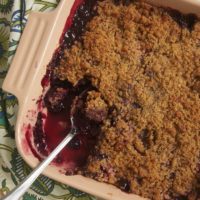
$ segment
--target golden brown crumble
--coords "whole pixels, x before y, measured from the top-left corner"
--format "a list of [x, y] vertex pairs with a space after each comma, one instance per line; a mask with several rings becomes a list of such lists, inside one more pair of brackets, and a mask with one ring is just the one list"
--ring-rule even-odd
[[[60, 65], [55, 69], [55, 73], [60, 79], [69, 81], [74, 85], [81, 79], [85, 77], [91, 80], [92, 84], [97, 90], [89, 93], [85, 110], [88, 117], [97, 118], [97, 121], [103, 121], [101, 126], [102, 132], [95, 148], [96, 153], [90, 154], [84, 174], [97, 180], [110, 183], [129, 191], [156, 200], [183, 198], [189, 194], [188, 200], [199, 199], [199, 181], [200, 137], [200, 21], [196, 22], [192, 30], [177, 23], [167, 10], [153, 6], [143, 2], [136, 2], [129, 5], [116, 5], [110, 0], [105, 0], [98, 3], [98, 14], [87, 25], [87, 30], [83, 36], [83, 41], [75, 43], [71, 48], [66, 50]], [[96, 115], [95, 110], [102, 116]]]
[[101, 122], [106, 119], [108, 111], [108, 107], [104, 100], [101, 98], [101, 94], [99, 92], [93, 91], [89, 91], [87, 97], [87, 99], [85, 105], [85, 110], [86, 116], [90, 119], [95, 120], [97, 122]]

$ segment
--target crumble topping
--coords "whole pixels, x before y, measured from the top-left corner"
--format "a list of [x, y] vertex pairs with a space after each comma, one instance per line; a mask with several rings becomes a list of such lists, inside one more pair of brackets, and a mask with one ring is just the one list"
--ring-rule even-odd
[[99, 92], [91, 91], [89, 92], [88, 93], [86, 103], [85, 102], [86, 106], [85, 111], [86, 115], [88, 118], [97, 122], [101, 122], [106, 119], [108, 111], [107, 105], [103, 99], [101, 98], [101, 94]]
[[199, 169], [200, 149], [200, 21], [194, 20], [192, 25], [186, 20], [180, 23], [176, 21], [173, 14], [168, 10], [150, 5], [141, 1], [135, 1], [127, 5], [121, 4], [116, 5], [110, 0], [105, 0], [98, 3], [96, 16], [87, 24], [86, 29], [81, 41], [75, 43], [70, 49], [66, 49], [60, 64], [54, 70], [54, 74], [62, 80], [67, 80], [75, 85], [82, 79], [86, 78], [90, 80], [96, 91], [89, 91], [85, 105], [85, 115], [89, 118], [102, 123], [101, 130], [96, 146], [89, 157], [85, 168], [80, 173], [98, 180], [116, 185], [127, 192], [132, 192], [155, 200], [170, 199], [187, 199], [192, 200], [199, 199], [200, 181]]

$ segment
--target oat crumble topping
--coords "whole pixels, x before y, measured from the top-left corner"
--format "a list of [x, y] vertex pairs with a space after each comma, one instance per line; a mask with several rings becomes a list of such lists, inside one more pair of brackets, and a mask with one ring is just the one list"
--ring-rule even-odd
[[70, 49], [66, 49], [60, 64], [54, 69], [54, 73], [62, 80], [67, 80], [74, 85], [83, 78], [89, 79], [96, 90], [88, 93], [84, 111], [88, 117], [102, 123], [101, 130], [95, 149], [88, 158], [86, 167], [78, 172], [97, 180], [113, 184], [128, 192], [132, 192], [148, 198], [157, 200], [168, 199], [184, 199], [187, 195], [189, 200], [199, 199], [200, 181], [199, 169], [200, 151], [200, 21], [196, 20], [191, 30], [186, 25], [177, 23], [168, 10], [150, 5], [141, 1], [135, 1], [127, 5], [122, 4], [116, 5], [110, 0], [103, 0], [98, 3], [97, 14], [88, 24], [81, 41], [76, 42]]

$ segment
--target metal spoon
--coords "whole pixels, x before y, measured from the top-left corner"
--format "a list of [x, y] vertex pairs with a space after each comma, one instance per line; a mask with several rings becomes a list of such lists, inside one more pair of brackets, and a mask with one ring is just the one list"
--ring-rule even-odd
[[72, 117], [70, 118], [71, 124], [71, 129], [69, 133], [68, 134], [58, 146], [51, 152], [49, 156], [40, 163], [21, 183], [9, 193], [0, 200], [18, 200], [26, 191], [32, 184], [43, 171], [51, 162], [58, 154], [74, 137], [77, 134], [76, 129], [74, 124], [74, 120], [73, 116], [75, 111], [75, 105], [78, 99], [79, 98], [75, 98], [72, 104], [71, 111], [71, 115]]

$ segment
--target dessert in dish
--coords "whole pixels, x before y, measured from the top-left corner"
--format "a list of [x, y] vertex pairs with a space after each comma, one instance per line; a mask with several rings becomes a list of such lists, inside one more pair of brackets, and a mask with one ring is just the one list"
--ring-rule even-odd
[[48, 67], [48, 74], [50, 78], [50, 87], [42, 100], [43, 106], [47, 113], [40, 112], [33, 132], [35, 145], [39, 154], [45, 156], [64, 138], [70, 128], [70, 107], [74, 98], [78, 97], [77, 107], [75, 117], [75, 124], [79, 134], [60, 154], [54, 161], [58, 164], [66, 164], [66, 175], [79, 174], [93, 178], [99, 181], [112, 184], [127, 192], [134, 193], [151, 199], [162, 200], [166, 199], [193, 200], [200, 198], [200, 171], [199, 167], [200, 153], [200, 22], [196, 16], [191, 14], [185, 15], [173, 10], [153, 6], [142, 1], [125, 1], [111, 0], [96, 1], [87, 0], [80, 5], [75, 14], [71, 26], [66, 32], [60, 47]]

